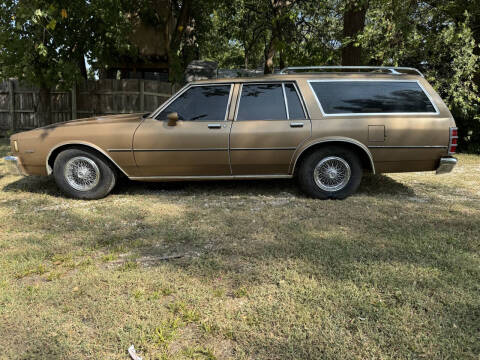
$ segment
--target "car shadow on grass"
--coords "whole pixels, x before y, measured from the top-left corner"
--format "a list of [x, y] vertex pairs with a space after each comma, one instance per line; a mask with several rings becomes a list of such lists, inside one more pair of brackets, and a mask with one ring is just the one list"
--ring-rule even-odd
[[6, 192], [25, 192], [35, 194], [44, 194], [56, 197], [62, 197], [63, 195], [57, 187], [53, 178], [52, 177], [34, 176], [28, 176], [26, 177], [21, 177], [17, 180], [10, 183], [4, 186], [2, 190]]
[[364, 176], [361, 183], [357, 193], [362, 194], [375, 196], [376, 195], [401, 195], [414, 196], [415, 194], [414, 189], [386, 175], [381, 174], [373, 175], [368, 174]]
[[[278, 196], [283, 195], [299, 197], [305, 196], [299, 189], [294, 180], [287, 179], [265, 180], [245, 180], [237, 181], [233, 180], [217, 181], [155, 182], [139, 182], [121, 178], [118, 182], [112, 193], [119, 195], [125, 194], [132, 195], [139, 195], [157, 193], [181, 195], [188, 196], [196, 194], [220, 196], [251, 196], [255, 195], [272, 196]], [[399, 196], [414, 196], [415, 192], [412, 188], [385, 175], [365, 175], [357, 193], [371, 196], [382, 195]], [[63, 196], [52, 177], [45, 177], [32, 176], [21, 178], [4, 186], [3, 191], [8, 192], [16, 192], [21, 191], [39, 194], [45, 194], [56, 197]]]

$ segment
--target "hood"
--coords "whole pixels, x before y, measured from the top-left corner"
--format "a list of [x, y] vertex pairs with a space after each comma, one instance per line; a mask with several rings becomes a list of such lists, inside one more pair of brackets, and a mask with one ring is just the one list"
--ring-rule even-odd
[[95, 117], [72, 120], [69, 121], [51, 124], [46, 126], [27, 131], [17, 133], [12, 135], [11, 139], [15, 140], [19, 138], [34, 138], [38, 136], [38, 134], [47, 131], [51, 131], [57, 129], [75, 127], [90, 125], [101, 124], [111, 124], [140, 123], [143, 119], [143, 115], [146, 113], [137, 113], [133, 114], [128, 114], [112, 115]]
[[95, 123], [106, 123], [104, 124], [113, 123], [138, 122], [142, 121], [144, 113], [137, 113], [133, 114], [127, 114], [111, 115], [95, 117], [85, 118], [73, 120], [57, 123], [52, 124], [39, 128], [42, 129], [50, 129], [59, 127], [70, 126], [78, 126], [87, 125]]

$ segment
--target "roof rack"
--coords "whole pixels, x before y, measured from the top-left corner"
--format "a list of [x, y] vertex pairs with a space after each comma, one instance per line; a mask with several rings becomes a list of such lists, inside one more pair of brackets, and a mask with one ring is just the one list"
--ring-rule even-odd
[[417, 74], [423, 77], [425, 76], [417, 69], [410, 67], [399, 67], [377, 66], [304, 66], [306, 67], [299, 66], [294, 67], [288, 67], [281, 70], [279, 74], [287, 74], [301, 70], [318, 70], [322, 71], [335, 70], [355, 70], [362, 71], [360, 70], [381, 71], [387, 71], [392, 74], [398, 75], [405, 74]]

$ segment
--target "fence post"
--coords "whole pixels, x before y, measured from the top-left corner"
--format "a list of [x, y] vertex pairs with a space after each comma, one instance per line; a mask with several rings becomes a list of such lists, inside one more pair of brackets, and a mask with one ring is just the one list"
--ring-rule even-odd
[[144, 79], [140, 79], [140, 112], [144, 112], [145, 105], [144, 88]]
[[34, 112], [33, 116], [33, 120], [34, 128], [39, 126], [38, 113], [37, 114], [38, 100], [38, 95], [37, 90], [39, 89], [34, 88], [32, 92], [33, 106]]
[[78, 119], [77, 118], [77, 103], [76, 88], [76, 84], [75, 82], [71, 90], [71, 114], [72, 120]]
[[15, 130], [15, 101], [14, 84], [14, 80], [9, 80], [8, 91], [9, 89], [9, 106], [10, 122], [9, 126], [11, 130]]

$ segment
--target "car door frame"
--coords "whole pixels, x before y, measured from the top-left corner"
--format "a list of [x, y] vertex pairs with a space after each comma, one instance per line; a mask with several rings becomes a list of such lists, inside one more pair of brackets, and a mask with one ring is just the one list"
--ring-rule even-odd
[[[310, 114], [303, 95], [296, 79], [276, 79], [259, 81], [256, 79], [249, 80], [241, 79], [235, 84], [234, 95], [235, 106], [230, 110], [233, 110], [231, 127], [229, 141], [229, 150], [230, 164], [232, 171], [232, 176], [237, 177], [248, 177], [271, 178], [291, 178], [292, 174], [289, 170], [296, 152], [304, 143], [310, 139], [312, 132], [312, 123]], [[232, 151], [236, 151], [243, 150], [240, 148], [232, 148], [231, 144], [232, 132], [237, 121], [240, 122], [237, 118], [240, 107], [242, 91], [244, 85], [282, 84], [283, 98], [287, 119], [269, 120], [245, 120], [245, 122], [250, 121], [284, 121], [291, 124], [296, 122], [295, 119], [289, 119], [288, 103], [284, 86], [288, 83], [292, 83], [294, 86], [300, 101], [305, 117], [303, 120], [307, 125], [308, 131], [308, 135], [294, 147], [285, 148], [281, 147], [275, 148], [252, 148], [247, 150], [291, 150], [292, 153], [284, 174], [234, 174], [232, 166]]]

